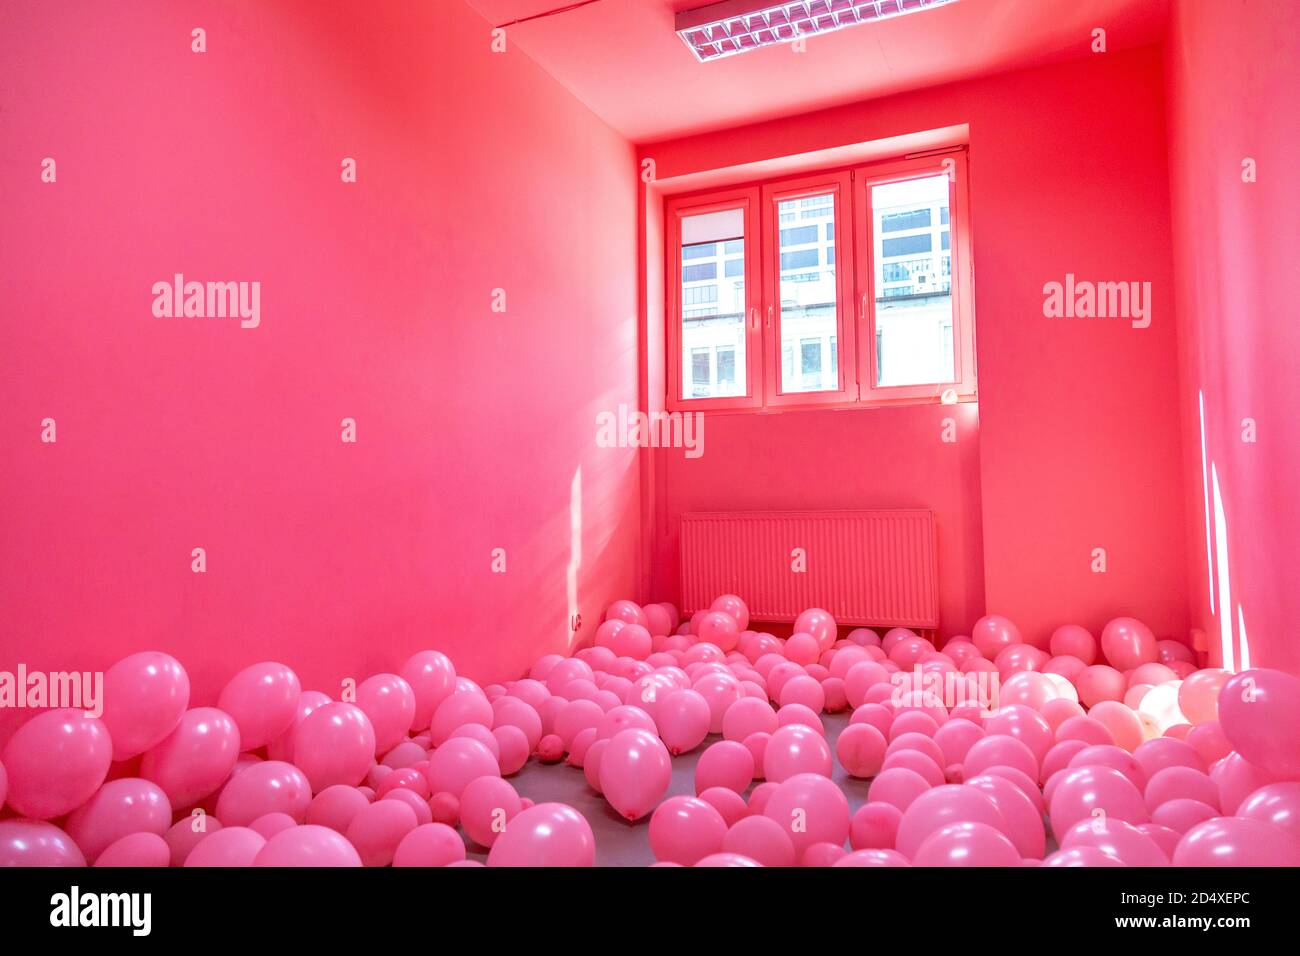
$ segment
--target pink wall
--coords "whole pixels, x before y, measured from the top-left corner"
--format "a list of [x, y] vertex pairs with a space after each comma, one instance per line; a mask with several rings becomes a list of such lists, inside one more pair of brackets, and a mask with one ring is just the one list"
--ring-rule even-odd
[[[398, 667], [412, 651], [433, 645], [450, 653], [461, 671], [482, 680], [508, 677], [569, 640], [568, 567], [576, 557], [576, 602], [588, 634], [607, 603], [635, 588], [639, 511], [636, 450], [596, 448], [596, 413], [637, 402], [635, 152], [523, 55], [490, 53], [488, 24], [459, 1], [354, 3], [4, 3], [0, 16], [5, 150], [0, 155], [0, 209], [4, 209], [4, 347], [0, 352], [0, 509], [0, 669], [96, 669], [140, 648], [169, 650], [189, 667], [197, 700], [209, 700], [239, 665], [277, 658], [297, 668], [306, 686], [337, 693], [339, 679]], [[261, 326], [243, 330], [234, 319], [153, 318], [151, 284], [178, 271], [193, 279], [261, 281]], [[580, 554], [573, 555], [574, 478], [580, 472]], [[340, 182], [342, 157], [358, 159], [358, 183]], [[358, 444], [340, 442], [342, 418], [357, 419]], [[190, 52], [190, 30], [206, 28], [208, 53]], [[490, 573], [491, 550], [506, 548], [507, 574]], [[207, 574], [191, 573], [192, 548], [207, 549]], [[57, 444], [41, 443], [41, 420], [57, 420]], [[41, 160], [56, 158], [57, 183], [41, 183]], [[506, 289], [507, 313], [490, 311], [492, 289]], [[22, 715], [4, 711], [0, 734]]]
[[[1291, 0], [1253, 0], [1220, 4], [1181, 2], [1174, 8], [1167, 47], [1170, 111], [1170, 176], [1174, 216], [1174, 242], [1182, 352], [1188, 538], [1193, 619], [1206, 632], [1213, 662], [1223, 658], [1222, 624], [1228, 624], [1234, 663], [1242, 666], [1242, 619], [1248, 636], [1250, 663], [1300, 672], [1300, 644], [1294, 634], [1300, 617], [1300, 513], [1295, 490], [1300, 468], [1300, 420], [1296, 414], [1296, 370], [1300, 362], [1300, 332], [1295, 305], [1300, 254], [1300, 203], [1294, 167], [1300, 144], [1294, 93], [1300, 89], [1300, 8]], [[1225, 609], [1219, 594], [1225, 570], [1215, 555], [1222, 526], [1210, 519], [1212, 540], [1207, 553], [1198, 392], [1204, 394], [1207, 459], [1217, 471], [1225, 517], [1231, 603]], [[1255, 182], [1243, 181], [1245, 159], [1255, 160]], [[1244, 419], [1254, 419], [1256, 442], [1248, 442]]]
[[[1027, 632], [1043, 634], [1070, 620], [1097, 629], [1113, 615], [1135, 613], [1163, 635], [1185, 637], [1188, 622], [1172, 274], [1160, 51], [1148, 48], [971, 81], [716, 133], [642, 146], [661, 177], [969, 123], [979, 379], [978, 429], [968, 418], [957, 447], [939, 442], [939, 407], [708, 417], [705, 456], [689, 462], [680, 450], [665, 453], [660, 485], [656, 593], [676, 595], [676, 520], [683, 511], [740, 507], [932, 507], [939, 518], [942, 631], [963, 632], [984, 609], [1009, 615]], [[1043, 316], [1043, 285], [1071, 273], [1093, 281], [1151, 281], [1155, 316], [1146, 330], [1115, 319], [1050, 319]], [[1092, 573], [1093, 548], [1106, 549], [1107, 573]]]

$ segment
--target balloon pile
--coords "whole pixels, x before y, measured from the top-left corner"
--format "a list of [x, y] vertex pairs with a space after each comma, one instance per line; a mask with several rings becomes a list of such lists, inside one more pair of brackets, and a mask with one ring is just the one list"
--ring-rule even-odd
[[[906, 628], [840, 630], [826, 610], [805, 610], [786, 640], [751, 628], [746, 603], [727, 594], [683, 623], [672, 605], [616, 601], [587, 648], [538, 660], [524, 678], [480, 688], [438, 651], [420, 651], [397, 672], [372, 675], [342, 702], [303, 688], [289, 666], [263, 661], [235, 674], [212, 706], [191, 706], [189, 679], [180, 661], [157, 651], [131, 655], [106, 672], [101, 718], [73, 710], [47, 710], [20, 726], [0, 755], [0, 866], [481, 866], [467, 851], [486, 851], [487, 866], [593, 866], [597, 844], [588, 820], [566, 803], [534, 803], [509, 781], [530, 759], [570, 765], [627, 822], [641, 821], [658, 866], [1300, 866], [1300, 679], [1275, 670], [1198, 669], [1195, 652], [1128, 617], [1110, 621], [1099, 637], [1070, 624], [1043, 640], [1025, 639], [1006, 617], [987, 616], [941, 648]], [[674, 756], [699, 749], [694, 796], [668, 796]], [[862, 778], [867, 800], [855, 810], [835, 777]], [[851, 713], [832, 747], [821, 715]]]

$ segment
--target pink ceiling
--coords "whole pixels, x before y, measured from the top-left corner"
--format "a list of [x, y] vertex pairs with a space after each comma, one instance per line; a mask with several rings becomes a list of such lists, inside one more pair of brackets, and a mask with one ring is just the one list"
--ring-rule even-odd
[[[965, 0], [929, 11], [810, 38], [803, 54], [782, 45], [703, 64], [697, 62], [674, 32], [673, 12], [705, 5], [705, 0], [597, 0], [576, 10], [510, 27], [509, 39], [542, 66], [614, 128], [635, 142], [646, 142], [776, 117], [999, 71], [1089, 55], [1093, 28], [1105, 28], [1110, 51], [1159, 41], [1167, 13], [1167, 0]], [[493, 26], [569, 5], [575, 0], [468, 0]]]

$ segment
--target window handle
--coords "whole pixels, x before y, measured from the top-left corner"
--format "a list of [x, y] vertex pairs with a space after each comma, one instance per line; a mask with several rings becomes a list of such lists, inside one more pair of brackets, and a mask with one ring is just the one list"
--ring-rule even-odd
[[773, 315], [773, 306], [769, 305], [767, 309], [767, 317], [766, 328], [770, 331], [772, 327]]
[[751, 307], [749, 311], [750, 315], [750, 330], [754, 332], [759, 331], [759, 311], [757, 307]]
[[860, 299], [860, 310], [859, 321], [865, 321], [867, 312], [867, 294], [862, 292]]

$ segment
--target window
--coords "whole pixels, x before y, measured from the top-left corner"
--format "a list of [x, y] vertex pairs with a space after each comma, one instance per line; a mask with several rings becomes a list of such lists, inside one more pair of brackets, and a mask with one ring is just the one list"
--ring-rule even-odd
[[[868, 191], [874, 230], [881, 237], [875, 257], [877, 294], [873, 309], [880, 359], [876, 368], [875, 385], [880, 387], [954, 383], [956, 371], [952, 337], [953, 310], [950, 276], [944, 276], [941, 249], [946, 249], [949, 226], [945, 224], [949, 201], [949, 177], [943, 173], [912, 179], [873, 184]], [[896, 238], [884, 237], [905, 227], [912, 234]], [[941, 232], [938, 243], [934, 232]]]
[[675, 319], [669, 330], [669, 352], [678, 359], [671, 365], [670, 401], [710, 407], [743, 406], [757, 404], [754, 389], [760, 345], [756, 307], [750, 301], [758, 275], [750, 240], [757, 210], [757, 190], [739, 190], [704, 205], [694, 204], [669, 221], [680, 275], [669, 301]]
[[797, 177], [702, 195], [668, 198], [665, 209], [670, 260], [680, 271], [668, 289], [669, 408], [682, 410], [877, 405], [976, 397], [969, 237], [965, 193], [965, 149], [921, 157]]

